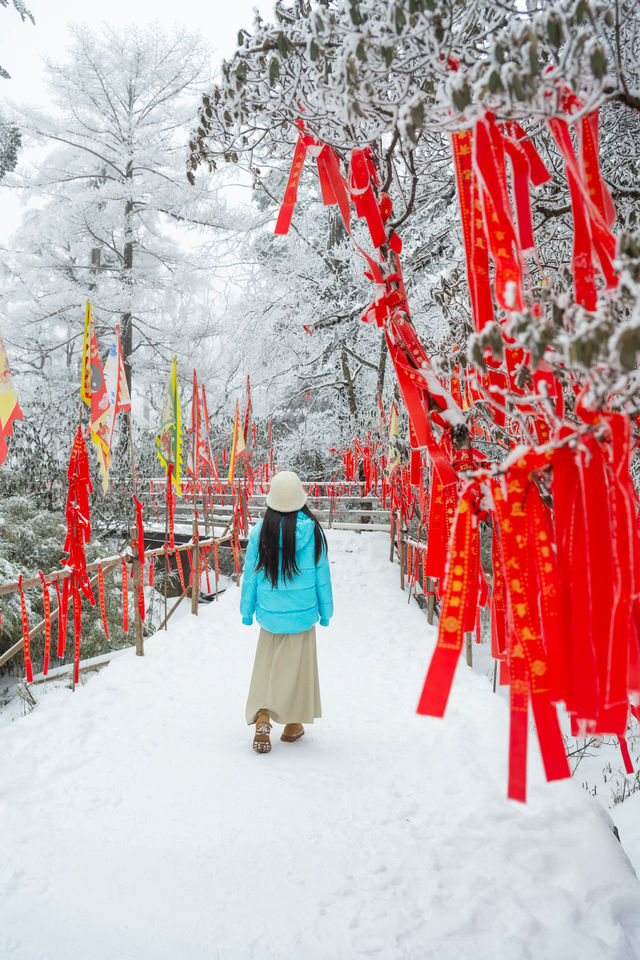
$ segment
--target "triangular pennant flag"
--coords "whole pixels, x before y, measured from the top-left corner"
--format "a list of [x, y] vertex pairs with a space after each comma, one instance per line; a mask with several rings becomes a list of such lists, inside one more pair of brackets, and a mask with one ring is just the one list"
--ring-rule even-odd
[[121, 411], [124, 412], [131, 409], [131, 403], [122, 353], [120, 335], [120, 327], [116, 326], [116, 339], [111, 346], [104, 368], [104, 377], [110, 406], [107, 419], [107, 438], [110, 451], [112, 447], [116, 415]]
[[233, 437], [229, 468], [228, 478], [229, 482], [233, 481], [237, 461], [237, 457], [245, 451], [246, 447], [240, 421], [239, 403], [236, 399], [236, 407], [234, 421]]
[[156, 438], [158, 456], [168, 474], [169, 463], [173, 466], [172, 477], [177, 495], [181, 496], [182, 444], [182, 427], [177, 380], [177, 358], [174, 356], [170, 382], [164, 400], [161, 416], [161, 426]]
[[98, 461], [104, 493], [108, 489], [109, 473], [111, 462], [109, 429], [110, 407], [103, 369], [99, 354], [90, 302], [87, 300], [83, 345], [81, 389], [81, 398], [90, 407], [90, 420], [89, 431], [97, 452]]
[[210, 430], [209, 417], [207, 408], [206, 393], [204, 385], [202, 385], [202, 412], [203, 416], [202, 423], [202, 432], [201, 457], [207, 471], [211, 473], [214, 467], [214, 460], [210, 437]]
[[7, 354], [1, 334], [0, 335], [0, 466], [4, 461], [8, 451], [6, 438], [13, 435], [13, 420], [23, 420], [23, 415], [19, 405], [17, 396], [13, 388], [11, 371], [9, 366]]
[[191, 426], [189, 432], [189, 449], [187, 459], [187, 470], [196, 480], [199, 472], [201, 437], [201, 416], [200, 401], [196, 371], [194, 368], [193, 375], [193, 386], [191, 410]]

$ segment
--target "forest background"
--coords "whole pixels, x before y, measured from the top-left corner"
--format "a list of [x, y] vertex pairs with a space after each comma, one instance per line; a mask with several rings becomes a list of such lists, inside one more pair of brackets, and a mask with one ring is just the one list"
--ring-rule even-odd
[[[44, 40], [49, 58], [37, 96], [25, 104], [18, 90], [0, 100], [0, 194], [24, 198], [20, 223], [0, 247], [0, 320], [23, 412], [0, 476], [1, 576], [7, 579], [57, 565], [64, 537], [59, 498], [78, 412], [84, 301], [91, 299], [103, 353], [119, 323], [132, 388], [137, 458], [141, 474], [158, 474], [154, 442], [172, 357], [176, 354], [184, 404], [188, 398], [194, 361], [207, 393], [214, 447], [228, 443], [235, 401], [251, 372], [259, 442], [272, 415], [277, 463], [297, 469], [307, 478], [332, 476], [340, 460], [335, 452], [377, 425], [378, 395], [387, 411], [396, 388], [379, 329], [359, 320], [371, 297], [359, 256], [334, 213], [323, 207], [316, 175], [307, 167], [291, 231], [285, 238], [272, 235], [295, 144], [288, 69], [313, 79], [325, 61], [333, 70], [309, 120], [337, 149], [369, 134], [380, 117], [377, 145], [403, 245], [403, 267], [414, 324], [436, 369], [447, 380], [455, 365], [482, 358], [484, 341], [474, 339], [449, 134], [476, 102], [492, 99], [502, 113], [529, 119], [537, 147], [552, 176], [532, 197], [538, 260], [530, 265], [533, 286], [545, 309], [541, 320], [524, 311], [510, 331], [538, 360], [551, 348], [557, 366], [588, 380], [597, 397], [615, 392], [633, 416], [638, 412], [637, 354], [640, 347], [639, 114], [640, 16], [634, 2], [570, 0], [523, 3], [396, 0], [390, 4], [348, 1], [265, 5], [253, 24], [238, 4], [224, 50], [214, 53], [208, 44], [220, 28], [191, 6], [188, 26], [99, 24], [71, 27], [64, 51]], [[574, 228], [562, 161], [545, 127], [544, 67], [551, 62], [600, 116], [600, 163], [615, 204], [621, 283], [591, 314], [575, 306], [570, 262]], [[129, 506], [94, 483], [94, 555], [108, 552]], [[11, 38], [41, 30], [39, 6], [1, 0], [0, 19], [11, 24]], [[494, 460], [503, 456], [505, 439], [482, 404], [475, 413], [487, 428], [482, 444]], [[20, 629], [17, 599], [4, 608], [2, 646]], [[409, 71], [394, 73], [395, 61], [414, 42], [425, 44]], [[115, 486], [130, 470], [123, 434], [112, 472]], [[249, 94], [255, 108], [239, 150], [235, 142]], [[221, 97], [207, 127], [203, 97], [216, 88]], [[187, 182], [188, 154], [207, 166]], [[464, 58], [460, 72], [449, 70], [444, 50]], [[345, 128], [330, 136], [337, 103]], [[0, 64], [11, 72], [11, 49], [3, 46]], [[274, 121], [263, 139], [256, 116]], [[166, 4], [166, 23], [177, 17], [176, 4]], [[323, 95], [329, 118], [323, 128]], [[497, 330], [483, 332], [487, 344]]]

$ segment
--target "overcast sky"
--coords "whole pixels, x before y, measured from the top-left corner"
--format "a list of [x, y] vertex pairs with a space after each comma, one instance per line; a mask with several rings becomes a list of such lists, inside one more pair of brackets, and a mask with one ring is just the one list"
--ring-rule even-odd
[[[11, 80], [0, 80], [0, 103], [7, 100], [41, 104], [47, 95], [42, 76], [42, 57], [64, 61], [68, 44], [67, 24], [83, 23], [96, 26], [103, 22], [118, 24], [134, 23], [142, 26], [156, 19], [168, 27], [176, 23], [201, 34], [209, 42], [214, 54], [214, 64], [234, 51], [238, 30], [243, 26], [250, 27], [253, 20], [253, 10], [257, 7], [263, 17], [271, 19], [273, 0], [108, 0], [104, 4], [83, 0], [24, 0], [36, 19], [35, 26], [28, 21], [23, 23], [10, 2], [8, 8], [0, 7], [0, 63], [11, 75]], [[10, 190], [0, 185], [0, 247], [4, 244], [19, 222], [20, 212], [19, 203]]]

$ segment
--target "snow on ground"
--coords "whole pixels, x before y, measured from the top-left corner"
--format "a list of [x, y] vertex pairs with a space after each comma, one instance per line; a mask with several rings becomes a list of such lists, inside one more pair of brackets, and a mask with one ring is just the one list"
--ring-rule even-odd
[[635, 960], [640, 957], [640, 885], [599, 804], [574, 781], [546, 785], [533, 749], [528, 805], [506, 801], [507, 708], [483, 678], [460, 663], [445, 720], [417, 717], [415, 707], [435, 637], [421, 612], [398, 590], [397, 567], [389, 565], [386, 535], [329, 532], [336, 610], [331, 627], [317, 630], [324, 719], [309, 728], [300, 743], [284, 744], [275, 737], [270, 755], [254, 755], [243, 715], [258, 630], [240, 624], [237, 588], [147, 641], [144, 659], [126, 652], [75, 690], [33, 691], [39, 702], [33, 713], [3, 726], [0, 741], [0, 959], [30, 960], [352, 960], [359, 957], [402, 960]]

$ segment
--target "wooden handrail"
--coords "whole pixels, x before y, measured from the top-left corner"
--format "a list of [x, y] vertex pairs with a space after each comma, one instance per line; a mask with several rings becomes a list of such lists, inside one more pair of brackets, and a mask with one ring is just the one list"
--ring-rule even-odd
[[[0, 655], [0, 667], [6, 662], [22, 650], [24, 645], [24, 639], [22, 638]], [[109, 561], [101, 561], [103, 572], [108, 572], [120, 563], [120, 557], [113, 558]], [[29, 630], [29, 634], [30, 640], [44, 631], [46, 623], [44, 619], [32, 629]], [[52, 624], [58, 619], [59, 611], [59, 607], [56, 608], [50, 612], [50, 623]], [[94, 586], [98, 580], [98, 574], [90, 580], [90, 586]], [[40, 579], [36, 578], [37, 584], [41, 583]]]
[[[130, 563], [133, 557], [129, 547], [123, 554], [100, 559], [87, 564], [87, 571], [97, 571], [101, 565], [104, 572], [123, 561]], [[145, 551], [145, 556], [157, 556], [190, 550], [193, 546], [192, 539], [184, 544], [177, 544], [173, 548], [166, 546]], [[45, 579], [48, 583], [70, 576], [73, 571], [73, 567], [66, 567], [45, 575]], [[223, 543], [231, 540], [231, 534], [226, 533], [222, 537], [200, 540], [199, 547], [204, 547], [219, 543]], [[20, 588], [20, 584], [16, 581], [0, 585], [0, 596], [18, 592]], [[39, 576], [38, 576], [22, 580], [22, 590], [42, 584]]]

